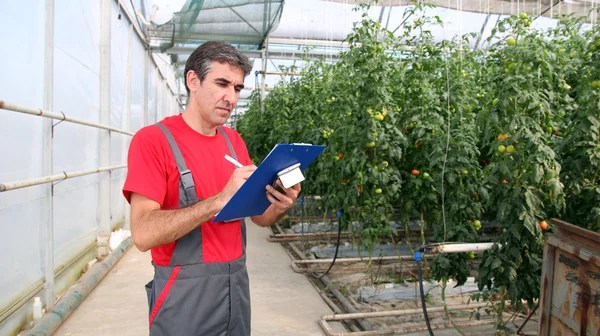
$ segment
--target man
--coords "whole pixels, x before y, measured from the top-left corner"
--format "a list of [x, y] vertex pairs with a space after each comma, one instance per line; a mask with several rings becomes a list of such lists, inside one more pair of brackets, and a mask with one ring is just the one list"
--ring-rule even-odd
[[[128, 157], [128, 174], [123, 190], [124, 195], [131, 204], [131, 228], [133, 242], [140, 251], [151, 251], [155, 273], [154, 280], [146, 285], [150, 309], [149, 326], [151, 335], [250, 335], [250, 301], [248, 277], [245, 262], [246, 235], [244, 221], [213, 223], [212, 219], [225, 205], [256, 168], [250, 160], [245, 143], [236, 131], [223, 126], [236, 106], [244, 80], [253, 68], [249, 60], [233, 47], [223, 42], [211, 41], [200, 46], [190, 55], [185, 68], [185, 83], [189, 98], [186, 110], [177, 116], [168, 117], [157, 124], [141, 128], [132, 139]], [[261, 226], [269, 226], [282, 217], [292, 206], [300, 191], [299, 184], [287, 189], [278, 182], [285, 194], [279, 192], [269, 185], [264, 188], [271, 205], [261, 216], [252, 217], [252, 221]], [[223, 157], [227, 154], [235, 158], [245, 167], [237, 168]]]

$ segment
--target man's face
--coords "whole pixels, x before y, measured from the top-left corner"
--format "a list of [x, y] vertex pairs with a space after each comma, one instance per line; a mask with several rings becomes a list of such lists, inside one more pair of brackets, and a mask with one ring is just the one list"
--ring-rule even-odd
[[225, 124], [231, 113], [237, 104], [242, 88], [243, 90], [244, 75], [243, 71], [238, 67], [225, 63], [213, 62], [202, 84], [197, 76], [190, 87], [190, 93], [194, 95], [195, 99], [201, 118], [205, 124], [215, 127]]

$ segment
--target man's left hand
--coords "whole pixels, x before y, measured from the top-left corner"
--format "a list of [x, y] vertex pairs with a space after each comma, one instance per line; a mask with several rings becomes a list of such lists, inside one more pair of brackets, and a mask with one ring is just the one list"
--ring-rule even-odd
[[278, 179], [276, 182], [279, 187], [286, 193], [284, 194], [280, 192], [270, 185], [266, 186], [267, 193], [266, 194], [267, 198], [275, 208], [277, 212], [282, 213], [282, 214], [288, 211], [292, 207], [294, 202], [297, 198], [301, 190], [300, 184], [297, 184], [289, 188], [284, 188], [280, 180]]

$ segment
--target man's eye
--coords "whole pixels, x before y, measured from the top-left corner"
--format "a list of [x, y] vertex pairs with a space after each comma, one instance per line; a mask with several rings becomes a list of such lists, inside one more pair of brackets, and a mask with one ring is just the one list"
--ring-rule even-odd
[[222, 87], [226, 87], [228, 85], [226, 83], [221, 82], [217, 83], [217, 84]]
[[235, 92], [240, 93], [241, 91], [241, 89], [239, 88], [235, 88]]

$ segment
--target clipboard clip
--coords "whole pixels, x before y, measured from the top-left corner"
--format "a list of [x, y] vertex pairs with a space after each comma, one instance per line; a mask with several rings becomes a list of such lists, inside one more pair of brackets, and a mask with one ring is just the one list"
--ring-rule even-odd
[[[305, 180], [305, 178], [300, 168], [301, 163], [296, 163], [282, 170], [277, 173], [277, 177], [281, 180], [282, 183], [285, 188], [289, 188], [296, 184], [297, 184]], [[275, 184], [276, 179], [273, 183]]]

